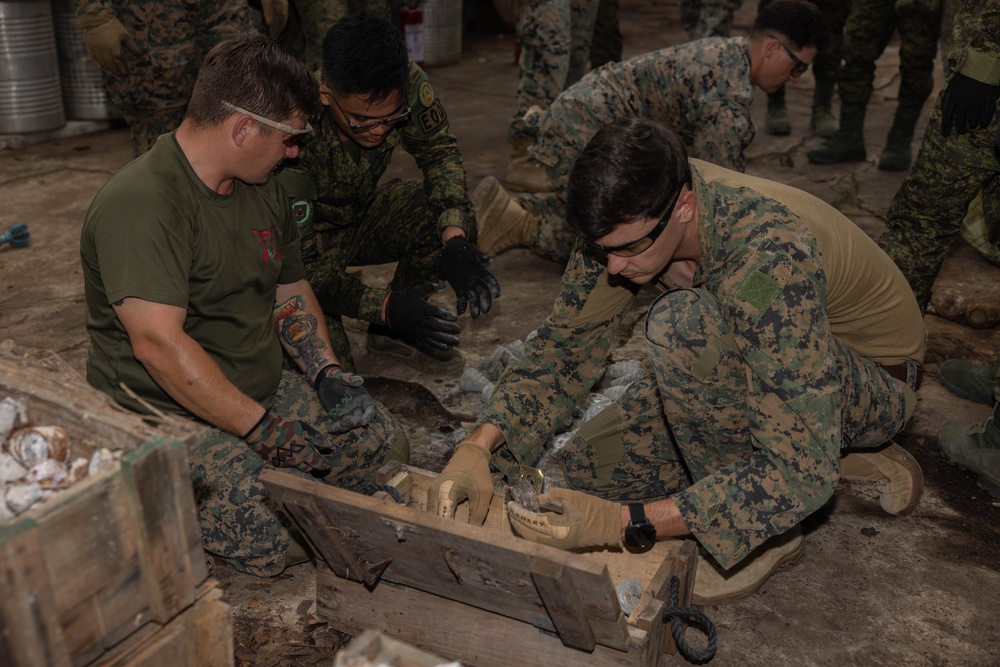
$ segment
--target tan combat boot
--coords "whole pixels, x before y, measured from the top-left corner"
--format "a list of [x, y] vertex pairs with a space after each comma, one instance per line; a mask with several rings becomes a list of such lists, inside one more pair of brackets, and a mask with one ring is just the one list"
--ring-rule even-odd
[[896, 443], [892, 443], [879, 451], [868, 451], [854, 450], [842, 455], [840, 462], [841, 480], [876, 482], [880, 497], [880, 504], [886, 512], [896, 515], [904, 515], [910, 513], [919, 502], [923, 489], [923, 475], [919, 465], [912, 455]]
[[784, 533], [769, 539], [733, 568], [727, 571], [722, 569], [711, 557], [699, 554], [692, 601], [696, 605], [704, 606], [728, 604], [756, 592], [775, 572], [798, 563], [804, 552], [804, 538], [801, 531], [801, 527], [797, 525]]
[[471, 200], [476, 212], [478, 233], [478, 249], [492, 257], [514, 247], [531, 247], [538, 229], [538, 220], [510, 196], [495, 177], [489, 176], [482, 180], [472, 193]]
[[547, 193], [554, 192], [555, 188], [545, 165], [532, 157], [527, 150], [534, 142], [531, 138], [512, 139], [513, 148], [506, 174], [506, 180], [508, 188], [514, 191], [537, 193]]

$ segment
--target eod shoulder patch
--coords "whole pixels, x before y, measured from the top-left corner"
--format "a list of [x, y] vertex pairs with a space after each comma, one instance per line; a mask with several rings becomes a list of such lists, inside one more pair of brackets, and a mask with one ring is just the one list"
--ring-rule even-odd
[[417, 119], [421, 129], [426, 134], [430, 134], [438, 130], [447, 120], [447, 116], [439, 100], [434, 100], [433, 104], [417, 113]]

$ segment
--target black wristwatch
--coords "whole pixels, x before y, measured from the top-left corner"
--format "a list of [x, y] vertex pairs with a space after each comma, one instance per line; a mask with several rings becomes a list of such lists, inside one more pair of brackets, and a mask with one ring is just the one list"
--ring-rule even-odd
[[625, 530], [625, 545], [628, 550], [635, 553], [642, 553], [651, 549], [655, 543], [657, 535], [655, 527], [646, 517], [643, 503], [628, 503], [630, 520]]

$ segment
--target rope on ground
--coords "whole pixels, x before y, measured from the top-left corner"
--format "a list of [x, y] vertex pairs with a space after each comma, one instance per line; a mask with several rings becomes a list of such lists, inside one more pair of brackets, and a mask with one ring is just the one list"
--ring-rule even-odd
[[[692, 608], [679, 606], [679, 599], [680, 579], [676, 576], [672, 576], [670, 584], [670, 591], [669, 606], [665, 608], [663, 614], [664, 620], [669, 619], [671, 626], [671, 632], [680, 654], [688, 660], [694, 663], [706, 663], [714, 657], [717, 647], [717, 633], [713, 622], [703, 613]], [[707, 637], [707, 644], [704, 650], [699, 651], [690, 647], [685, 639], [686, 627], [682, 622], [682, 618], [690, 624], [699, 625]]]

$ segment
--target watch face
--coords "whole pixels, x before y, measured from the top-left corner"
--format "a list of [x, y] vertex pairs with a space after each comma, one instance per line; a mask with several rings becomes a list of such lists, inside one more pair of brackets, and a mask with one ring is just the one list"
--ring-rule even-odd
[[651, 549], [656, 540], [656, 529], [648, 520], [638, 524], [629, 524], [626, 529], [625, 534], [625, 545], [630, 551], [637, 552], [644, 552]]

